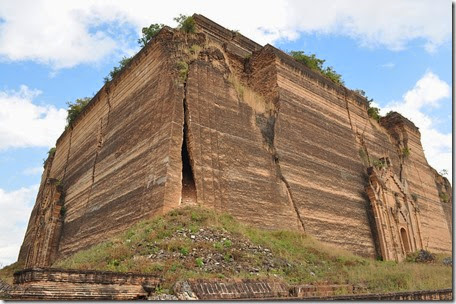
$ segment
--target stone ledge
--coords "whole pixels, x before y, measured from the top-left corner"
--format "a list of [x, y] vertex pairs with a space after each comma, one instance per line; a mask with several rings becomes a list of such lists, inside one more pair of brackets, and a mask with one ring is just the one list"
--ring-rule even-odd
[[418, 134], [420, 134], [418, 126], [417, 128], [414, 123], [397, 112], [390, 112], [389, 114], [385, 116], [380, 119], [380, 124], [388, 130], [393, 128], [396, 126], [408, 126], [410, 129]]
[[28, 268], [14, 273], [14, 284], [21, 284], [40, 281], [55, 282], [83, 283], [104, 284], [155, 284], [159, 283], [160, 279], [152, 275], [133, 273], [122, 273], [107, 271], [85, 270], [60, 269], [58, 268]]
[[[161, 298], [153, 292], [162, 280], [154, 276], [135, 273], [119, 273], [106, 271], [78, 270], [70, 270], [50, 268], [33, 268], [15, 272], [15, 284], [10, 286], [0, 281], [1, 297], [16, 300], [117, 300], [150, 299]], [[233, 300], [237, 299], [248, 300], [260, 299], [265, 300], [303, 299], [310, 300], [453, 300], [452, 289], [445, 289], [439, 290], [368, 294], [361, 290], [352, 285], [323, 284], [290, 286], [284, 283], [270, 280], [236, 279], [195, 279], [176, 283], [173, 290], [179, 300]], [[164, 298], [171, 299], [172, 295]]]
[[272, 281], [262, 280], [238, 279], [229, 280], [211, 279], [197, 279], [184, 282], [179, 282], [174, 286], [174, 290], [178, 298], [183, 300], [194, 299], [194, 298], [202, 300], [229, 299], [257, 299], [280, 298], [284, 298], [289, 297], [289, 288], [286, 284]]
[[121, 300], [146, 299], [155, 288], [159, 284], [161, 280], [155, 276], [135, 273], [121, 273], [105, 271], [79, 270], [70, 270], [50, 268], [32, 268], [19, 271], [14, 274], [14, 284], [12, 289], [7, 293], [11, 298], [25, 300], [87, 300], [91, 299], [104, 300]]
[[345, 295], [330, 296], [320, 297], [310, 297], [305, 300], [416, 300], [445, 300], [449, 301], [453, 299], [452, 289], [443, 289], [439, 290], [433, 290], [411, 291], [402, 292], [361, 294]]

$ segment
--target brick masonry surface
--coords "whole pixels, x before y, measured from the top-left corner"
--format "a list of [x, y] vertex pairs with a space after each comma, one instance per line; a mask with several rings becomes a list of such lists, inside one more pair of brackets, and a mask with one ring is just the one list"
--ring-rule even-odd
[[144, 299], [149, 295], [150, 291], [154, 289], [161, 280], [153, 276], [131, 273], [121, 273], [102, 271], [81, 271], [46, 268], [33, 268], [23, 270], [15, 273], [14, 278], [14, 284], [8, 295], [14, 299], [35, 300], [80, 300], [87, 299], [110, 300], [121, 300]]
[[[15, 272], [14, 285], [10, 286], [1, 282], [1, 297], [24, 300], [122, 300], [145, 299], [154, 295], [154, 291], [160, 282], [159, 278], [153, 276], [133, 273], [122, 273], [95, 271], [82, 271], [46, 268], [33, 268]], [[452, 289], [424, 291], [416, 291], [376, 294], [367, 294], [362, 290], [351, 285], [339, 285], [327, 284], [290, 286], [280, 282], [270, 280], [232, 279], [196, 279], [175, 283], [174, 292], [179, 300], [212, 300], [259, 299], [268, 300], [291, 299], [322, 300], [453, 300]]]

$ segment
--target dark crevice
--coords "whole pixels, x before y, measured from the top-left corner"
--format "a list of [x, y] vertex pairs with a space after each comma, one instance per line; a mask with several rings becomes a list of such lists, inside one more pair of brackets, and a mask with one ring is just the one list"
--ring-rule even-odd
[[292, 205], [299, 221], [303, 231], [305, 231], [305, 227], [304, 222], [301, 216], [295, 200], [292, 194], [291, 187], [287, 180], [286, 179], [283, 175], [281, 171], [281, 169], [279, 161], [277, 154], [273, 154], [274, 160], [274, 162], [276, 166], [276, 170], [277, 174], [283, 183], [285, 184], [287, 191], [288, 198]]
[[188, 126], [187, 122], [189, 118], [188, 115], [188, 108], [186, 99], [187, 91], [187, 84], [185, 78], [184, 85], [184, 89], [183, 108], [184, 112], [183, 133], [182, 148], [181, 152], [182, 168], [182, 183], [181, 204], [196, 204], [197, 201], [196, 188], [192, 164], [188, 148], [189, 139], [189, 135]]
[[[370, 182], [369, 180], [369, 176], [366, 169], [372, 166], [372, 160], [369, 154], [368, 148], [364, 139], [364, 131], [361, 133], [354, 129], [351, 118], [348, 99], [347, 98], [347, 90], [348, 89], [344, 88], [344, 101], [346, 106], [347, 114], [351, 129], [360, 148], [360, 157], [362, 165], [365, 169], [362, 175], [366, 185], [365, 184], [366, 188]], [[374, 245], [374, 248], [377, 259], [381, 259], [380, 237], [379, 239], [378, 228], [375, 219], [375, 217], [371, 203], [366, 191], [361, 191], [361, 195], [366, 203], [365, 208], [366, 214]]]
[[69, 126], [70, 130], [69, 142], [67, 152], [66, 158], [63, 175], [62, 180], [63, 183], [65, 180], [67, 169], [69, 162], [70, 155], [71, 149], [72, 139], [73, 131], [73, 127], [71, 126]]
[[98, 160], [99, 155], [104, 143], [104, 138], [106, 134], [109, 124], [110, 115], [111, 111], [110, 94], [109, 90], [107, 90], [107, 98], [108, 111], [104, 130], [103, 127], [103, 117], [100, 118], [100, 124], [98, 133], [97, 144], [93, 163], [92, 168], [92, 172], [90, 189], [89, 190], [87, 202], [85, 208], [87, 208], [90, 202], [94, 185], [95, 181], [96, 171], [96, 167]]
[[305, 231], [305, 226], [298, 207], [292, 193], [290, 185], [287, 180], [282, 173], [279, 157], [274, 144], [276, 119], [278, 114], [277, 112], [272, 115], [268, 117], [264, 114], [260, 114], [256, 116], [256, 121], [257, 125], [260, 129], [264, 141], [267, 146], [267, 151], [271, 154], [274, 165], [275, 163], [276, 176], [279, 177], [286, 187], [288, 199], [294, 210], [296, 214], [299, 224], [303, 231]]
[[352, 123], [350, 113], [348, 102], [347, 95], [347, 90], [344, 86], [344, 99], [346, 107], [348, 118], [350, 125], [352, 131], [354, 132], [353, 124]]

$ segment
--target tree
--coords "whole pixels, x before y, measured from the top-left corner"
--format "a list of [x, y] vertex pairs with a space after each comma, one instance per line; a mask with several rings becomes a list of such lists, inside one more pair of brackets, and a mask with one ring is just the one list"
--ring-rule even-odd
[[174, 18], [174, 19], [178, 24], [178, 29], [187, 33], [194, 33], [196, 30], [196, 24], [193, 17], [192, 16], [188, 16], [181, 14], [179, 16]]
[[363, 89], [355, 89], [353, 91], [366, 98], [368, 105], [368, 111], [367, 111], [369, 116], [379, 122], [381, 117], [382, 117], [380, 114], [380, 109], [377, 107], [372, 106], [373, 100], [373, 99], [368, 97]]
[[315, 54], [311, 54], [307, 55], [302, 51], [291, 51], [290, 54], [295, 60], [304, 64], [308, 67], [314, 70], [320, 71], [320, 73], [323, 69], [323, 65], [325, 61], [325, 60], [317, 58]]
[[367, 110], [369, 116], [374, 119], [378, 122], [379, 122], [381, 117], [380, 113], [380, 109], [376, 107], [373, 107], [369, 105], [368, 110], [368, 112]]
[[67, 111], [67, 126], [71, 125], [79, 114], [80, 114], [85, 107], [89, 102], [92, 99], [90, 97], [86, 97], [77, 99], [73, 102], [66, 102], [69, 107]]
[[144, 47], [152, 38], [156, 36], [161, 29], [165, 26], [164, 24], [160, 24], [154, 23], [156, 24], [152, 24], [148, 27], [143, 27], [142, 30], [142, 37], [138, 39], [138, 44], [142, 47]]
[[333, 68], [333, 67], [329, 66], [331, 67], [326, 67], [326, 69], [322, 73], [334, 82], [343, 85], [344, 83], [343, 79], [342, 81], [342, 76], [336, 72]]
[[340, 84], [344, 84], [344, 82], [341, 75], [336, 72], [333, 67], [330, 66], [325, 68], [323, 67], [325, 60], [317, 58], [315, 54], [311, 54], [307, 55], [302, 51], [291, 51], [289, 54], [297, 61], [302, 63], [311, 69], [319, 72], [328, 78], [335, 83]]
[[121, 70], [127, 66], [130, 61], [131, 61], [132, 57], [124, 57], [119, 61], [119, 65], [114, 67], [109, 73], [109, 75], [104, 78], [105, 83], [106, 83], [112, 80]]

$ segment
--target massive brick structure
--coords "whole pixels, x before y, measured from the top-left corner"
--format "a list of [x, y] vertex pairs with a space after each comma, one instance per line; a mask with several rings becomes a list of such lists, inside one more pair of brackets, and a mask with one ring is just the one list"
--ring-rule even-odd
[[26, 266], [50, 266], [55, 260], [102, 241], [138, 221], [183, 205], [196, 204], [227, 212], [244, 222], [269, 229], [288, 229], [304, 231], [320, 240], [365, 256], [381, 256], [385, 259], [401, 260], [408, 251], [424, 248], [436, 252], [451, 252], [451, 185], [427, 164], [420, 141], [420, 133], [412, 123], [395, 112], [378, 122], [368, 117], [366, 100], [354, 92], [327, 79], [270, 45], [262, 46], [235, 32], [230, 31], [199, 15], [194, 15], [198, 33], [188, 34], [166, 27], [141, 50], [121, 73], [101, 89], [75, 121], [57, 140], [55, 154], [46, 161], [40, 189], [19, 256]]

